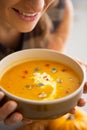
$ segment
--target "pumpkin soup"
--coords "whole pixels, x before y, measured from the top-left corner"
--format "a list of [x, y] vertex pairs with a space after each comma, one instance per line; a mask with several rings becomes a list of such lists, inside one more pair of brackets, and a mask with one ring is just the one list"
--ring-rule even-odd
[[6, 72], [4, 74], [1, 79], [1, 86], [9, 92], [13, 94], [14, 95], [19, 96], [19, 97], [28, 99], [33, 100], [51, 100], [60, 98], [68, 95], [75, 91], [80, 85], [80, 80], [78, 76], [75, 72], [75, 71], [70, 68], [64, 64], [53, 61], [41, 60], [34, 60], [30, 61], [27, 61], [17, 65], [11, 68]]

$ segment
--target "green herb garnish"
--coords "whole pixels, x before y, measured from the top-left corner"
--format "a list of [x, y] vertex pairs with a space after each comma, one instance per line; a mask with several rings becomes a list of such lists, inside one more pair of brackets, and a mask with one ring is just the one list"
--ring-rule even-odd
[[36, 72], [42, 69], [40, 67], [36, 67], [38, 68], [35, 68], [34, 72]]
[[40, 87], [44, 86], [44, 84], [42, 83], [38, 83], [37, 86]]
[[33, 87], [30, 85], [25, 85], [25, 86], [27, 89], [31, 89]]
[[56, 73], [57, 71], [57, 69], [56, 68], [52, 68], [51, 71], [52, 73]]
[[58, 83], [62, 83], [64, 81], [58, 78], [56, 81]]
[[47, 94], [44, 92], [40, 93], [38, 95], [39, 98], [43, 98], [47, 97]]

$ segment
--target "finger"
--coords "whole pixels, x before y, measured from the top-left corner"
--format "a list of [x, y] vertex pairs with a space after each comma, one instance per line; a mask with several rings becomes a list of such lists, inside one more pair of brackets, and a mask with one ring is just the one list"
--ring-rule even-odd
[[22, 114], [21, 114], [17, 112], [14, 113], [6, 119], [4, 120], [5, 124], [11, 126], [9, 125], [13, 125], [19, 123], [21, 120], [22, 122], [23, 117]]
[[87, 64], [79, 60], [77, 60], [81, 65], [86, 67], [87, 69]]
[[3, 105], [0, 109], [0, 120], [5, 120], [9, 114], [11, 114], [17, 107], [17, 103], [13, 101], [9, 101]]
[[80, 105], [80, 107], [85, 105], [86, 104], [86, 100], [82, 98], [80, 98], [77, 104], [79, 107]]
[[34, 121], [30, 119], [23, 119], [22, 121], [24, 125], [30, 124], [34, 123]]
[[69, 113], [74, 114], [75, 114], [75, 108], [72, 108], [69, 112]]
[[4, 98], [5, 94], [4, 93], [0, 91], [0, 101]]
[[84, 86], [84, 88], [83, 93], [87, 93], [87, 81]]

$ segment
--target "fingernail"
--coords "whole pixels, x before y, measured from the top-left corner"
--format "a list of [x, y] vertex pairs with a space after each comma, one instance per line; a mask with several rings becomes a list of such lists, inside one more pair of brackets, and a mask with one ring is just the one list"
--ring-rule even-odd
[[28, 119], [23, 119], [22, 121], [24, 125], [31, 124], [35, 121]]
[[4, 93], [0, 91], [0, 100], [6, 95]]
[[9, 101], [9, 104], [7, 109], [9, 109], [11, 111], [16, 109], [17, 107], [17, 103], [13, 101]]
[[6, 95], [1, 91], [0, 90], [0, 95], [2, 96]]

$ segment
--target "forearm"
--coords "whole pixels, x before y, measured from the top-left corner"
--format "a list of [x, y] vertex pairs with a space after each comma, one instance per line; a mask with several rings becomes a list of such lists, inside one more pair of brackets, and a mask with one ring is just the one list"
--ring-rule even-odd
[[[56, 30], [57, 31], [53, 34], [54, 36], [53, 35], [54, 39], [53, 48], [57, 48], [56, 49], [60, 51], [64, 50], [64, 48], [70, 35], [70, 33], [72, 28], [73, 18], [73, 9], [72, 4], [70, 0], [65, 0], [65, 6], [64, 15], [60, 25]], [[49, 43], [49, 48], [51, 48], [52, 48], [52, 44], [51, 47], [50, 46], [50, 45]]]
[[70, 0], [65, 0], [65, 6], [64, 15], [60, 25], [58, 28], [58, 30], [57, 28], [55, 33], [57, 36], [62, 38], [64, 42], [66, 41], [71, 31], [73, 20], [73, 9], [72, 4]]

